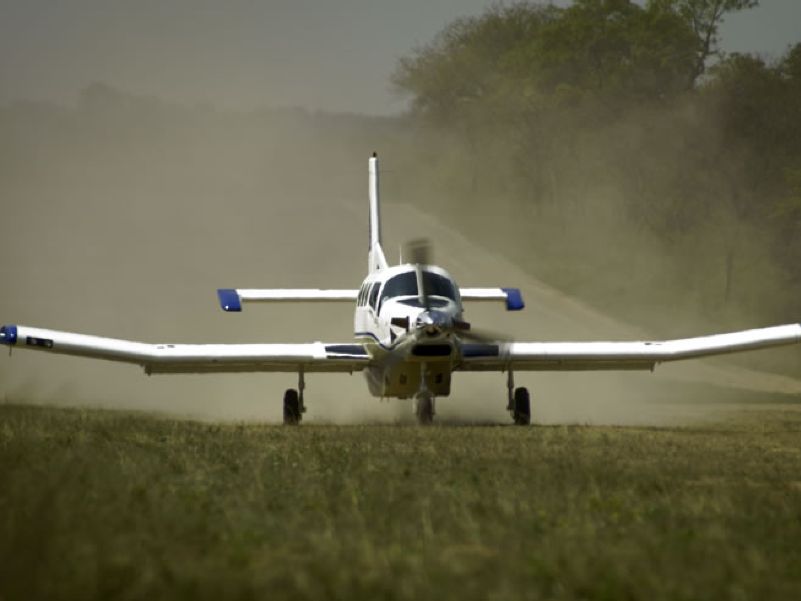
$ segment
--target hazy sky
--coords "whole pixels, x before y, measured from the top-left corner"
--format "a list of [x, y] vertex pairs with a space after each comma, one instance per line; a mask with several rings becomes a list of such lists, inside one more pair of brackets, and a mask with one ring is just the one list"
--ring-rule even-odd
[[[492, 0], [230, 0], [214, 2], [207, 0], [0, 0], [0, 105], [23, 98], [73, 103], [79, 90], [93, 82], [102, 81], [131, 92], [157, 96], [186, 103], [209, 103], [224, 107], [243, 108], [266, 105], [295, 105], [333, 110], [385, 114], [403, 109], [403, 102], [394, 97], [387, 80], [398, 58], [414, 47], [428, 42], [441, 28], [456, 17], [483, 12]], [[777, 57], [792, 43], [801, 40], [801, 0], [762, 0], [760, 8], [729, 18], [722, 31], [725, 50], [758, 52]]]

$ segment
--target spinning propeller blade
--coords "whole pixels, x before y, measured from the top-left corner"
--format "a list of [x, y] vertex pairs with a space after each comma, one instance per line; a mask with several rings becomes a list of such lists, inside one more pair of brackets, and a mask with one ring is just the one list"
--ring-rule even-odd
[[432, 262], [432, 247], [430, 241], [424, 238], [410, 240], [406, 246], [406, 255], [415, 267], [419, 294], [422, 304], [428, 312], [431, 307], [425, 279], [422, 268], [423, 265], [430, 265]]
[[408, 241], [406, 247], [406, 255], [409, 257], [410, 263], [421, 265], [431, 265], [432, 247], [429, 239], [423, 238]]
[[[418, 289], [421, 302], [427, 311], [431, 311], [431, 305], [429, 291], [422, 267], [432, 264], [433, 247], [429, 239], [422, 238], [407, 241], [404, 254], [415, 267], [417, 277]], [[488, 330], [473, 328], [470, 323], [459, 320], [454, 320], [452, 328], [452, 333], [462, 340], [483, 343], [512, 342], [513, 338], [509, 335]]]

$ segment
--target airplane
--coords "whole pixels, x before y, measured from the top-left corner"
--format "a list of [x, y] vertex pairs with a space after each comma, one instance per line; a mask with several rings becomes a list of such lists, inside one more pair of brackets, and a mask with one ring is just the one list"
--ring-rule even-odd
[[801, 323], [681, 339], [658, 341], [517, 342], [481, 333], [464, 320], [464, 302], [503, 302], [507, 311], [520, 311], [525, 307], [519, 288], [461, 288], [446, 270], [430, 263], [428, 244], [419, 240], [409, 245], [408, 262], [390, 267], [382, 250], [379, 193], [379, 162], [375, 153], [368, 159], [369, 224], [368, 274], [358, 289], [218, 289], [221, 310], [238, 313], [246, 302], [355, 302], [354, 341], [344, 343], [260, 344], [154, 344], [16, 325], [5, 325], [0, 328], [0, 343], [8, 346], [140, 365], [147, 374], [225, 373], [237, 372], [297, 372], [298, 387], [286, 390], [283, 399], [283, 424], [298, 425], [305, 410], [305, 373], [364, 373], [372, 397], [410, 399], [419, 424], [433, 423], [436, 398], [449, 396], [454, 372], [497, 372], [506, 374], [506, 407], [515, 425], [531, 424], [531, 403], [528, 388], [515, 386], [516, 371], [652, 370], [660, 363], [791, 344], [801, 343]]

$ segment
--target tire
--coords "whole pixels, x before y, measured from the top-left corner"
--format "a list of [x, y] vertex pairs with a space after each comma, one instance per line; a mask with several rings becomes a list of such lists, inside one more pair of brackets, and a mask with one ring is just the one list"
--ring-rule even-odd
[[528, 389], [523, 387], [514, 389], [514, 402], [513, 417], [515, 425], [529, 425], [531, 422], [530, 397]]
[[417, 398], [417, 408], [416, 412], [419, 425], [431, 425], [433, 421], [433, 398], [430, 396], [422, 396]]
[[287, 389], [284, 394], [283, 409], [283, 421], [284, 425], [298, 425], [301, 420], [301, 415], [298, 391], [294, 389]]

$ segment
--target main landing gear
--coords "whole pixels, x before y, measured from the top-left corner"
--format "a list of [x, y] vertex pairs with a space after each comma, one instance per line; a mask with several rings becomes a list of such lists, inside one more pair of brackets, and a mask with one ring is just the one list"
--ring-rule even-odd
[[287, 389], [284, 394], [283, 407], [283, 421], [284, 425], [299, 425], [302, 420], [302, 415], [306, 410], [303, 397], [305, 386], [304, 369], [300, 368], [299, 373], [298, 389]]
[[[509, 369], [507, 373], [507, 409], [512, 417], [515, 425], [529, 425], [531, 421], [530, 393], [526, 387], [515, 387], [513, 370]], [[299, 425], [306, 410], [304, 400], [305, 379], [302, 367], [298, 373], [298, 389], [287, 389], [284, 394], [283, 405], [283, 424], [288, 425]], [[426, 363], [421, 363], [421, 384], [420, 389], [415, 397], [414, 410], [419, 425], [432, 425], [435, 412], [435, 397], [428, 388], [426, 380]]]
[[509, 368], [507, 380], [508, 400], [507, 409], [510, 413], [513, 419], [515, 425], [529, 425], [531, 421], [530, 396], [528, 389], [524, 387], [515, 388], [513, 371]]

